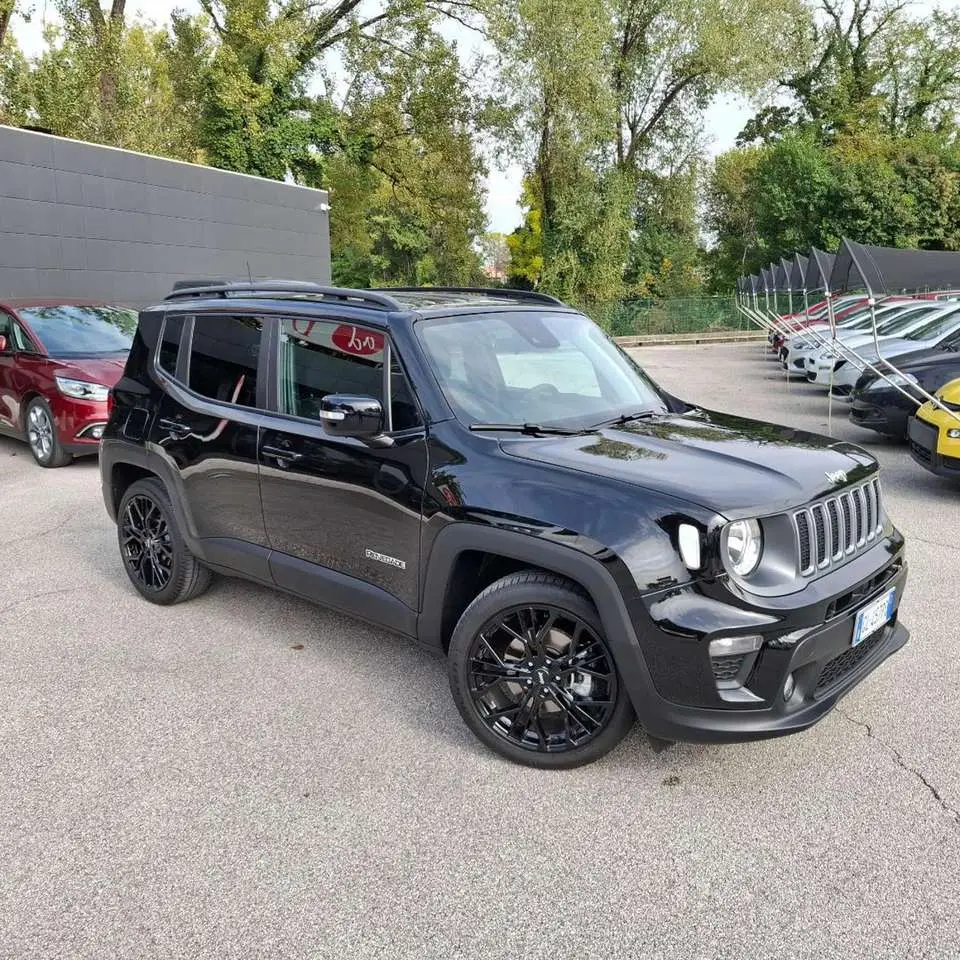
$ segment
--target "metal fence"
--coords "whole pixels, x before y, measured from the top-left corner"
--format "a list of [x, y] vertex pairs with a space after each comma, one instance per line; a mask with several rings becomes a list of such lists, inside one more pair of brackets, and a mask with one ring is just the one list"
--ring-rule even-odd
[[583, 310], [610, 333], [617, 336], [697, 333], [712, 330], [751, 330], [751, 323], [737, 310], [734, 296], [716, 296], [715, 297], [683, 298], [667, 300], [641, 299], [586, 305]]

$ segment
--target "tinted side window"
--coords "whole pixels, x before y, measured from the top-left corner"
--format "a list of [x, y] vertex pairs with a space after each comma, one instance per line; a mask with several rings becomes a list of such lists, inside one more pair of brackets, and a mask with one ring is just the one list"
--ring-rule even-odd
[[172, 376], [176, 374], [177, 363], [184, 322], [184, 316], [166, 316], [158, 350], [157, 361], [161, 369]]
[[383, 401], [383, 367], [385, 344], [383, 333], [348, 323], [296, 319], [282, 321], [280, 341], [280, 402], [283, 413], [308, 418], [317, 418], [322, 398], [329, 394], [354, 394]]
[[395, 353], [391, 352], [391, 392], [392, 430], [397, 431], [408, 429], [422, 425], [422, 421], [416, 401], [406, 376]]
[[219, 401], [250, 407], [256, 406], [257, 370], [262, 334], [262, 322], [255, 318], [237, 316], [203, 315], [195, 317], [189, 365], [188, 386], [200, 395]]

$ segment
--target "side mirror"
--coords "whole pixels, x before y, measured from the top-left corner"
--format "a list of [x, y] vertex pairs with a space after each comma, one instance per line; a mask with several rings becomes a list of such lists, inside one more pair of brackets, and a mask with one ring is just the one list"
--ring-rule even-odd
[[9, 344], [7, 339], [5, 335], [0, 335], [0, 354], [4, 354], [9, 352]]
[[349, 437], [368, 440], [380, 437], [384, 429], [384, 418], [382, 405], [378, 400], [369, 397], [341, 394], [329, 394], [321, 400], [319, 416], [327, 433], [336, 437]]

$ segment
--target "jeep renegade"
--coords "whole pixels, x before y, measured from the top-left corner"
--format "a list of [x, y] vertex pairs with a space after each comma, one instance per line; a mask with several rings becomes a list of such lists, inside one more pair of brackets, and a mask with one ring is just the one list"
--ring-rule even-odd
[[638, 722], [661, 740], [737, 741], [782, 735], [807, 728], [909, 638], [896, 616], [906, 577], [903, 539], [886, 515], [876, 459], [855, 445], [701, 408], [664, 392], [586, 316], [546, 295], [507, 290], [399, 289], [361, 292], [293, 281], [184, 281], [163, 303], [142, 312], [124, 375], [116, 386], [100, 457], [104, 500], [117, 525], [121, 560], [135, 588], [152, 603], [173, 604], [199, 595], [214, 573], [243, 577], [331, 607], [446, 652], [452, 695], [465, 722], [482, 742], [509, 759], [539, 767], [572, 767], [602, 757]]

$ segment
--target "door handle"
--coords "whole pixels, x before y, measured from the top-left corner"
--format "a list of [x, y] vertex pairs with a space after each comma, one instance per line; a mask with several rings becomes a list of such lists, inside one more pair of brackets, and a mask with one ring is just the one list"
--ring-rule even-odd
[[303, 454], [294, 451], [286, 448], [277, 447], [269, 445], [265, 445], [261, 449], [262, 454], [273, 459], [283, 462], [290, 463], [297, 461], [303, 458]]
[[192, 431], [190, 426], [179, 421], [167, 419], [161, 419], [157, 422], [160, 429], [177, 439], [182, 439], [188, 436]]

